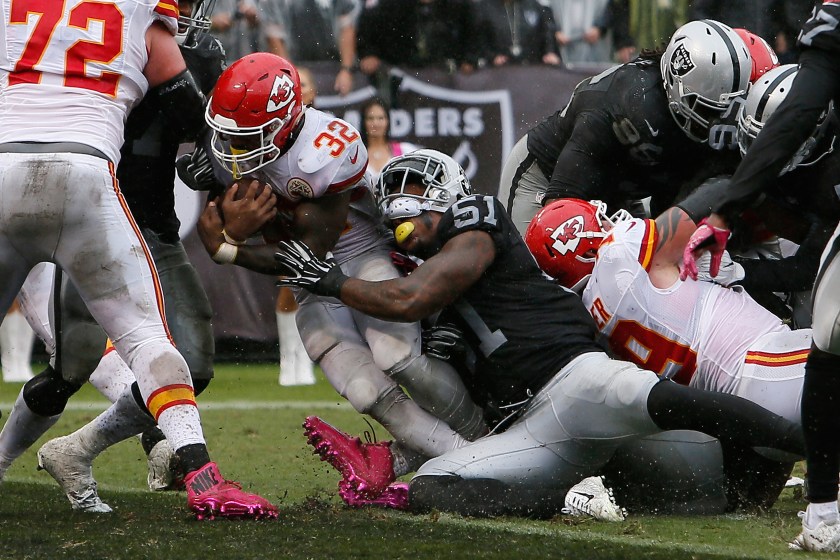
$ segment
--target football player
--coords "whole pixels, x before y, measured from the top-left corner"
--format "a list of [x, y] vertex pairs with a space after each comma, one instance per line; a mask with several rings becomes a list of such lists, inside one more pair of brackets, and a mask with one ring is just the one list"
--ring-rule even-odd
[[[811, 18], [804, 24], [797, 41], [801, 47], [800, 67], [789, 94], [763, 128], [731, 179], [680, 204], [694, 220], [708, 215], [687, 244], [683, 260], [684, 275], [696, 276], [696, 254], [706, 250], [712, 251], [713, 274], [728, 237], [727, 220], [755, 200], [758, 194], [775, 183], [779, 174], [811, 135], [817, 122], [832, 100], [840, 100], [840, 68], [836, 63], [840, 48], [840, 5], [835, 1], [816, 4]], [[840, 395], [840, 339], [836, 326], [840, 310], [840, 301], [837, 297], [838, 270], [837, 261], [837, 231], [825, 249], [813, 293], [813, 344], [807, 360], [802, 402], [802, 421], [807, 443], [807, 472], [809, 505], [802, 517], [802, 532], [790, 546], [802, 550], [840, 552], [840, 520], [837, 503], [838, 473], [840, 469], [840, 443], [837, 439], [840, 423], [835, 404]]]
[[[167, 115], [167, 127], [189, 137], [196, 137], [203, 100], [173, 37], [178, 32], [178, 5], [151, 0], [95, 2], [84, 0], [43, 4], [5, 0], [2, 12], [6, 41], [3, 45], [0, 144], [0, 187], [4, 201], [0, 224], [0, 290], [3, 310], [7, 309], [34, 263], [53, 261], [66, 272], [88, 308], [135, 373], [142, 404], [162, 429], [187, 473], [188, 506], [200, 515], [277, 516], [276, 508], [262, 498], [226, 482], [208, 455], [187, 364], [173, 345], [165, 321], [159, 279], [147, 247], [121, 193], [116, 175], [127, 114], [146, 93]], [[66, 459], [62, 449], [53, 448], [54, 453], [39, 455], [40, 464], [51, 470]], [[37, 25], [26, 25], [32, 13], [40, 14]]]
[[[382, 234], [381, 221], [366, 175], [367, 153], [357, 130], [343, 120], [302, 104], [297, 69], [284, 58], [261, 52], [235, 61], [220, 77], [207, 108], [206, 119], [214, 133], [212, 152], [237, 178], [246, 177], [206, 207], [199, 221], [199, 232], [207, 250], [217, 263], [231, 263], [274, 276], [285, 270], [273, 259], [277, 241], [270, 236], [288, 236], [308, 243], [322, 259], [329, 255], [348, 274], [374, 280], [396, 278], [400, 274], [391, 262], [392, 238]], [[371, 415], [400, 442], [391, 449], [393, 471], [401, 475], [414, 470], [427, 457], [443, 454], [487, 432], [480, 409], [472, 403], [460, 378], [450, 364], [422, 355], [419, 323], [393, 324], [359, 313], [330, 298], [298, 290], [297, 325], [309, 356], [319, 364], [329, 382], [358, 412]], [[263, 242], [244, 244], [256, 231], [263, 231]], [[271, 185], [257, 194], [257, 185]], [[411, 398], [400, 387], [405, 385]]]
[[[111, 444], [155, 426], [154, 419], [148, 414], [132, 372], [111, 345], [98, 365], [107, 338], [89, 312], [73, 283], [54, 268], [41, 265], [30, 276], [22, 291], [29, 318], [49, 348], [54, 348], [52, 364], [23, 388], [0, 436], [0, 473], [58, 419], [69, 397], [91, 376], [97, 386], [116, 405], [85, 429], [85, 437], [70, 436], [49, 442], [39, 451], [39, 460], [64, 489], [74, 509], [92, 512], [108, 512], [111, 508], [99, 499], [89, 466], [96, 455]], [[123, 196], [154, 259], [163, 293], [169, 298], [166, 319], [181, 354], [186, 356], [196, 395], [204, 389], [212, 376], [213, 344], [208, 300], [178, 238], [178, 221], [174, 211], [174, 160], [183, 132], [170, 126], [165, 104], [150, 94], [132, 111], [127, 122], [117, 174]], [[224, 55], [219, 43], [205, 34], [210, 24], [206, 16], [213, 4], [182, 2], [176, 39], [191, 75], [196, 75], [204, 92], [208, 94], [223, 67]], [[150, 457], [150, 486], [160, 490], [170, 484], [171, 447], [159, 429], [152, 429], [143, 444]], [[56, 277], [57, 312], [55, 330], [50, 324], [48, 308], [54, 273]], [[200, 131], [203, 124], [202, 112], [196, 112], [191, 126]]]
[[[693, 429], [749, 445], [761, 444], [795, 452], [802, 446], [801, 433], [793, 424], [742, 398], [680, 386], [627, 362], [610, 359], [599, 341], [595, 323], [576, 295], [545, 278], [500, 202], [495, 197], [473, 195], [462, 169], [450, 156], [429, 149], [394, 158], [384, 169], [377, 186], [383, 211], [401, 249], [426, 260], [407, 277], [375, 282], [346, 276], [339, 267], [317, 256], [301, 242], [281, 242], [277, 258], [288, 268], [287, 284], [299, 286], [326, 297], [335, 297], [358, 311], [392, 321], [413, 321], [448, 308], [457, 313], [470, 343], [478, 349], [474, 375], [495, 402], [516, 410], [515, 420], [504, 432], [490, 435], [425, 463], [410, 483], [407, 505], [416, 510], [434, 509], [472, 515], [557, 513], [566, 489], [601, 467], [623, 441], [669, 429]], [[324, 457], [339, 456], [345, 469], [346, 489], [355, 489], [362, 498], [384, 492], [393, 479], [347, 445], [347, 435], [321, 424], [308, 429], [309, 440]]]
[[746, 44], [730, 27], [712, 20], [688, 22], [676, 31], [665, 51], [645, 53], [633, 62], [613, 67], [578, 84], [566, 106], [530, 130], [514, 147], [503, 168], [498, 195], [521, 235], [541, 206], [556, 198], [600, 199], [611, 208], [631, 208], [631, 201], [651, 196], [654, 212], [666, 208], [683, 188], [692, 188], [708, 177], [731, 171], [737, 163], [735, 132], [736, 101], [746, 94], [751, 74], [751, 57]]

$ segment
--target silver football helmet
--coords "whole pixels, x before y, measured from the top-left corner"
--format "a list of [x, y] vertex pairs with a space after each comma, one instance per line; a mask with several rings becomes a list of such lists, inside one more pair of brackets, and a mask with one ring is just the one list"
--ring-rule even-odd
[[[744, 103], [739, 111], [737, 122], [738, 126], [737, 139], [742, 156], [746, 154], [749, 148], [768, 120], [776, 111], [789, 92], [798, 71], [797, 64], [787, 64], [771, 70], [763, 75], [752, 85]], [[816, 149], [826, 131], [827, 125], [826, 119], [832, 109], [830, 105], [822, 115], [813, 133], [802, 145], [782, 170], [782, 174], [790, 171], [801, 165], [811, 165], [833, 150], [833, 142], [820, 154], [816, 154]]]
[[752, 69], [750, 54], [743, 40], [729, 27], [713, 20], [697, 20], [685, 24], [674, 33], [660, 61], [663, 82], [669, 101], [669, 108], [675, 120], [691, 139], [700, 142], [707, 142], [710, 125], [726, 113], [733, 100], [746, 94]]
[[[462, 167], [451, 157], [439, 151], [430, 149], [421, 149], [391, 159], [382, 170], [376, 188], [376, 193], [380, 208], [386, 220], [414, 217], [426, 211], [444, 212], [458, 200], [471, 194], [471, 186]], [[404, 191], [407, 184], [419, 184], [426, 189], [422, 195], [411, 194]]]
[[211, 29], [211, 22], [210, 17], [214, 8], [215, 0], [181, 0], [180, 5], [191, 4], [191, 11], [190, 15], [179, 14], [178, 23], [178, 31], [175, 37], [178, 44], [186, 48], [195, 48], [203, 36]]

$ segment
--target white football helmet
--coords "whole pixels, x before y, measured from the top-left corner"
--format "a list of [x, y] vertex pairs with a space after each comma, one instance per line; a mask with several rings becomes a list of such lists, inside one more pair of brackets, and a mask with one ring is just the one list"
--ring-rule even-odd
[[191, 13], [187, 15], [180, 13], [178, 19], [178, 31], [175, 37], [177, 43], [186, 48], [195, 48], [198, 44], [203, 36], [210, 30], [211, 26], [210, 16], [214, 11], [215, 0], [192, 0], [188, 1], [182, 0], [178, 7], [182, 9], [185, 4], [190, 4], [191, 8]]
[[713, 121], [721, 118], [730, 107], [733, 100], [746, 94], [752, 69], [752, 63], [746, 44], [729, 26], [712, 20], [699, 20], [686, 23], [674, 33], [660, 61], [663, 82], [669, 101], [669, 108], [675, 120], [691, 139], [700, 142], [707, 142], [709, 129]]
[[[787, 64], [768, 71], [753, 84], [738, 114], [738, 128], [737, 137], [740, 151], [743, 157], [768, 120], [776, 111], [789, 92], [798, 71], [797, 64]], [[833, 150], [833, 140], [823, 153], [816, 155], [815, 150], [827, 128], [826, 118], [832, 109], [830, 105], [822, 115], [813, 133], [802, 145], [782, 170], [782, 174], [790, 171], [801, 165], [811, 165]]]
[[[376, 195], [385, 219], [390, 220], [413, 217], [430, 210], [440, 212], [444, 212], [458, 200], [471, 194], [471, 186], [462, 167], [451, 157], [439, 151], [430, 149], [421, 149], [391, 159], [382, 170], [376, 188]], [[425, 189], [423, 195], [405, 193], [406, 184], [421, 184]]]

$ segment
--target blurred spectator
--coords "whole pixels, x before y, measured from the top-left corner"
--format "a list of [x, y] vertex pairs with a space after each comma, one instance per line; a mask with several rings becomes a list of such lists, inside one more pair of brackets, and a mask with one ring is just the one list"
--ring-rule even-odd
[[468, 72], [472, 70], [477, 60], [475, 21], [475, 4], [473, 0], [367, 0], [358, 20], [358, 50], [360, 69], [367, 75], [375, 75], [383, 64], [412, 67], [443, 66]]
[[391, 158], [417, 150], [419, 146], [406, 142], [393, 141], [390, 137], [390, 131], [389, 112], [386, 104], [382, 99], [374, 98], [364, 104], [361, 111], [362, 126], [359, 126], [362, 140], [368, 150], [368, 172], [370, 172], [372, 181], [376, 181], [382, 169]]
[[314, 106], [317, 95], [317, 84], [312, 73], [307, 67], [297, 66], [297, 68], [300, 80], [301, 92], [301, 101], [304, 106]]
[[263, 34], [262, 26], [266, 11], [271, 9], [272, 0], [217, 0], [211, 19], [211, 33], [220, 39], [225, 48], [227, 61], [232, 62], [250, 53], [265, 50], [270, 46], [266, 44]]
[[786, 29], [785, 14], [785, 6], [786, 0], [742, 0], [738, 1], [726, 0], [694, 0], [690, 14], [690, 19], [711, 19], [719, 21], [733, 28], [745, 28], [763, 38], [771, 45], [775, 45], [777, 36]]
[[665, 46], [676, 29], [688, 21], [689, 0], [611, 0], [607, 15], [607, 25], [613, 32], [613, 44], [616, 60], [622, 63], [629, 62], [642, 50]]
[[551, 9], [536, 0], [483, 0], [480, 5], [480, 28], [483, 35], [485, 55], [495, 67], [509, 63], [560, 64], [559, 51], [555, 37], [556, 29]]
[[550, 0], [557, 32], [555, 36], [560, 49], [561, 58], [564, 64], [603, 62], [611, 61], [611, 41], [606, 37], [605, 20], [605, 12], [610, 0]]
[[341, 63], [341, 68], [336, 77], [334, 89], [342, 95], [346, 95], [352, 88], [353, 80], [352, 74], [356, 63], [356, 21], [359, 10], [358, 0], [273, 0], [275, 16], [270, 19], [278, 25], [269, 27], [267, 32], [277, 41], [274, 53], [289, 59], [294, 62], [333, 61]]

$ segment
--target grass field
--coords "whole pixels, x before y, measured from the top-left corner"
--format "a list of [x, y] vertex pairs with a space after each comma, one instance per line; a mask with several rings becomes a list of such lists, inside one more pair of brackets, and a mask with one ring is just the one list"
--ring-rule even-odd
[[[108, 516], [75, 513], [48, 474], [35, 471], [37, 445], [13, 465], [0, 487], [0, 559], [57, 558], [112, 559], [345, 558], [409, 558], [413, 560], [456, 558], [583, 558], [590, 559], [641, 558], [802, 558], [802, 554], [787, 552], [786, 543], [798, 533], [799, 521], [794, 513], [805, 505], [788, 490], [771, 512], [760, 516], [688, 517], [633, 516], [619, 525], [562, 517], [546, 521], [515, 519], [472, 519], [443, 514], [414, 515], [390, 511], [347, 509], [335, 495], [338, 474], [312, 454], [302, 435], [301, 424], [306, 415], [316, 414], [355, 434], [368, 428], [362, 418], [337, 396], [321, 377], [315, 386], [287, 388], [278, 386], [276, 365], [218, 366], [216, 379], [200, 400], [204, 429], [211, 452], [224, 475], [278, 503], [282, 512], [278, 521], [195, 521], [185, 507], [185, 493], [150, 493], [146, 488], [146, 462], [137, 440], [124, 442], [102, 455], [94, 465], [101, 497], [116, 510]], [[87, 386], [75, 398], [48, 437], [69, 433], [104, 409], [105, 401]], [[21, 385], [0, 383], [0, 409], [4, 420]], [[384, 440], [387, 435], [381, 427], [376, 434]]]

